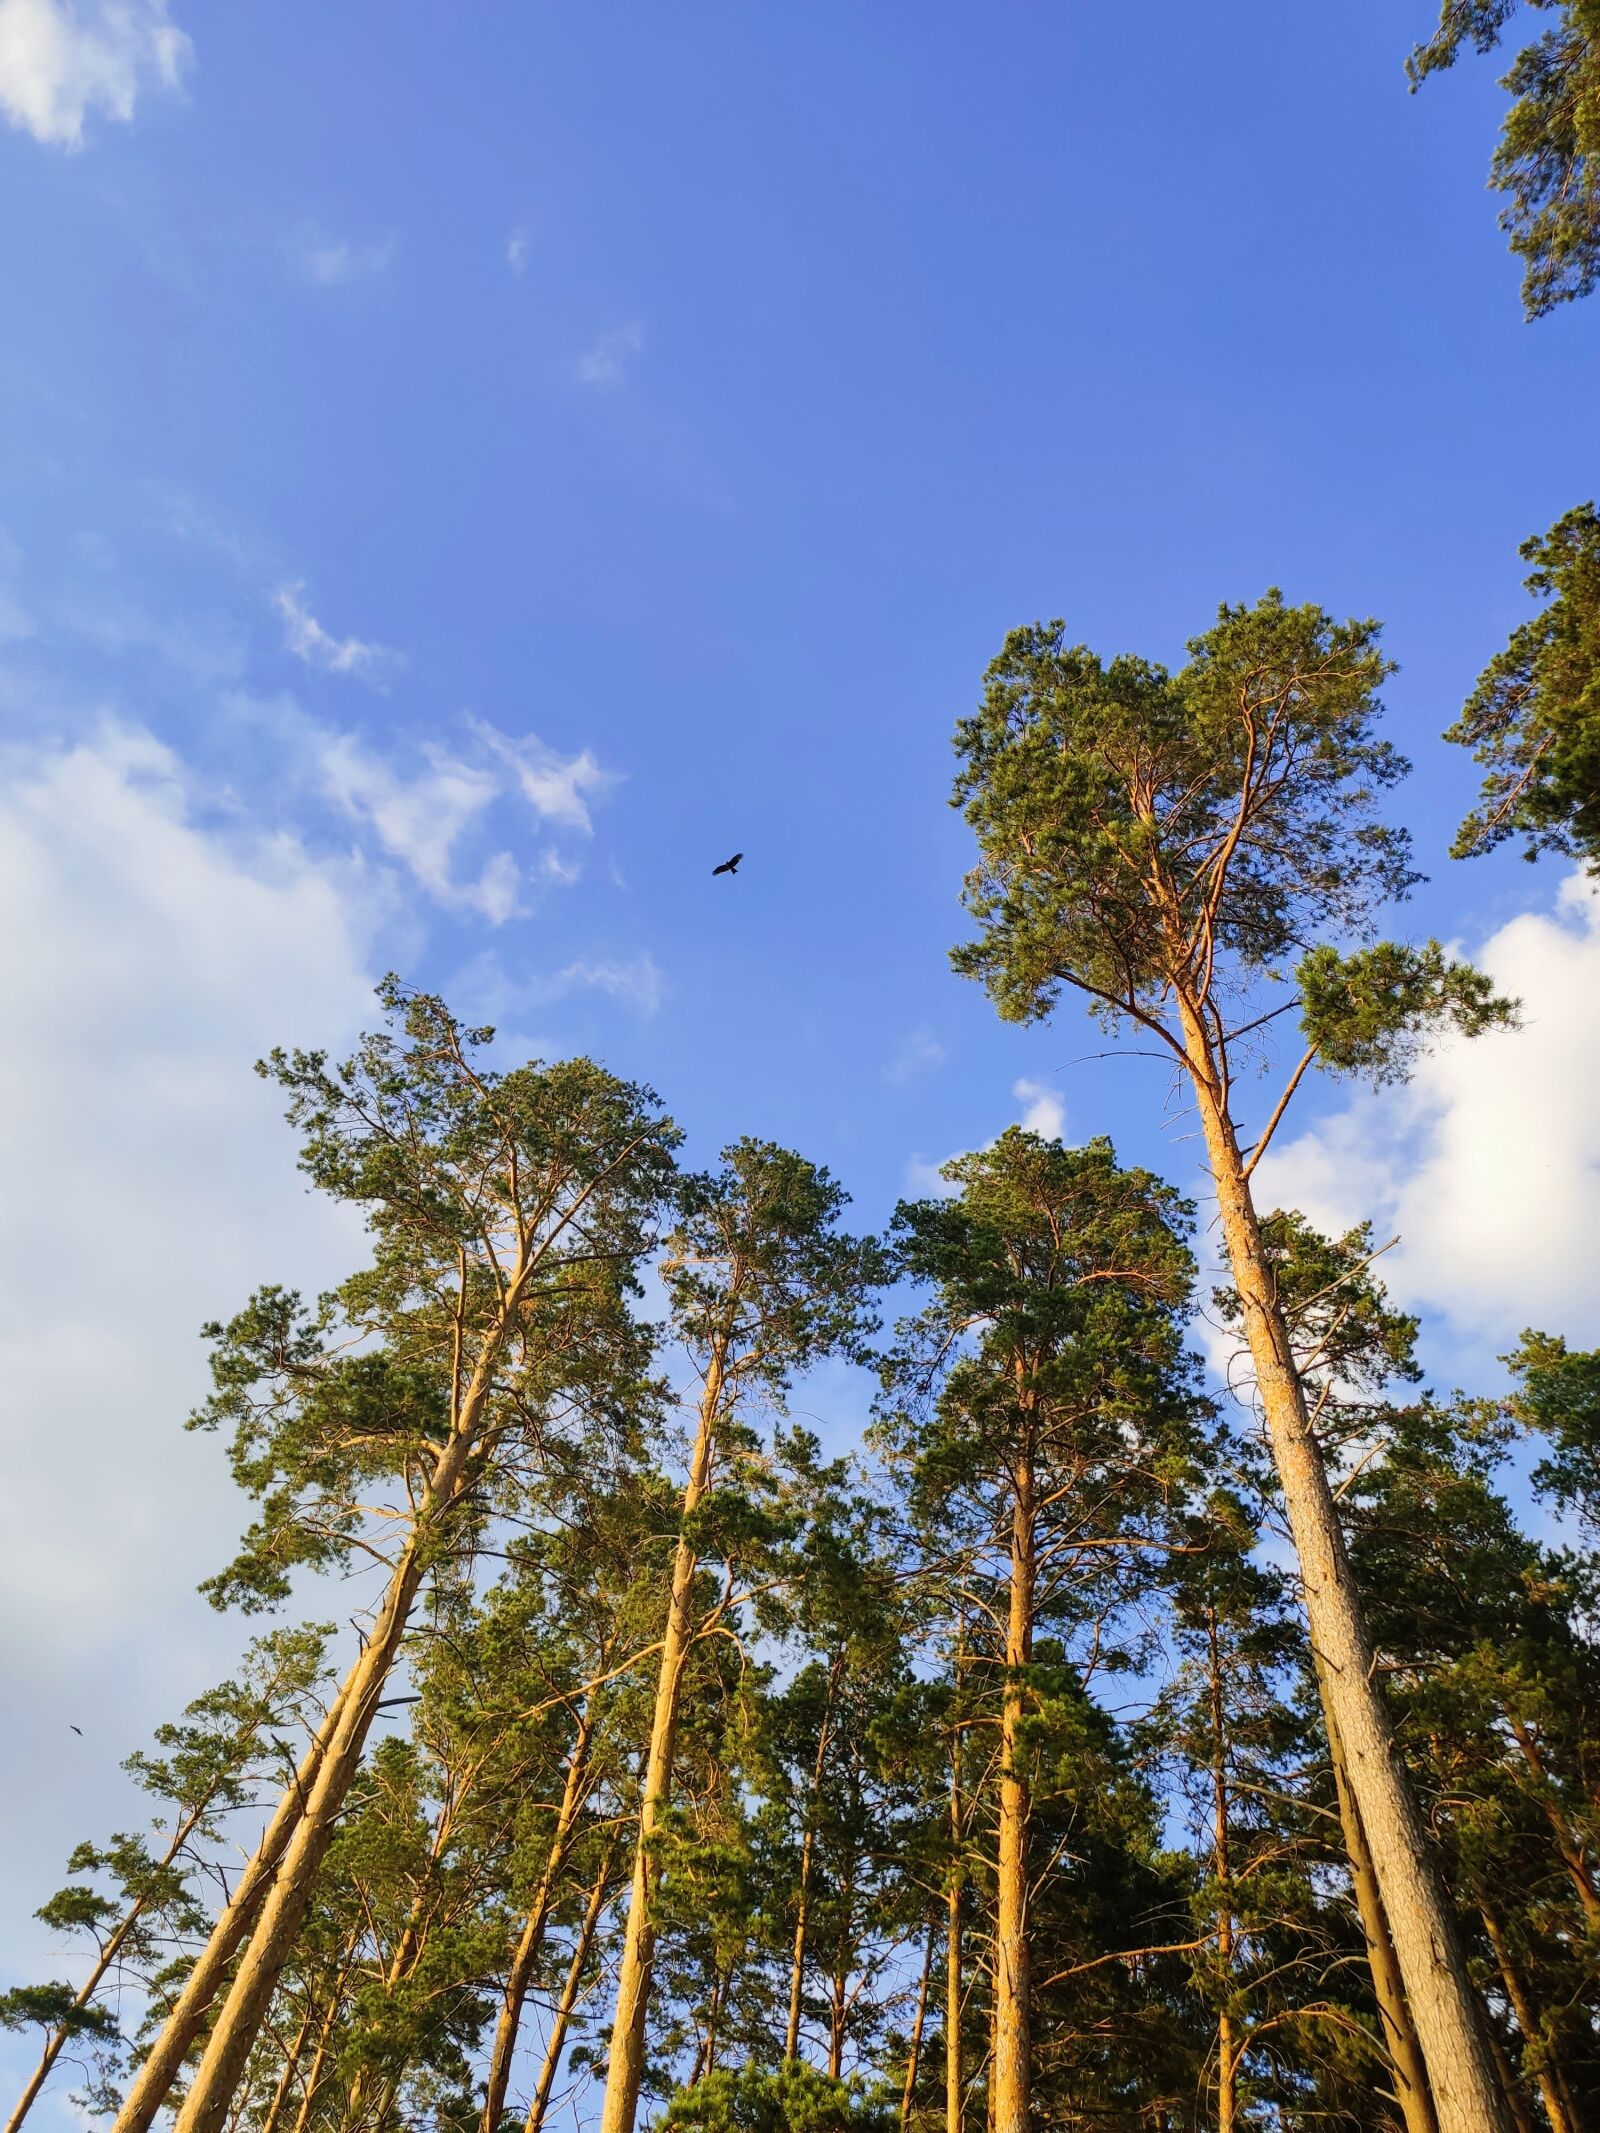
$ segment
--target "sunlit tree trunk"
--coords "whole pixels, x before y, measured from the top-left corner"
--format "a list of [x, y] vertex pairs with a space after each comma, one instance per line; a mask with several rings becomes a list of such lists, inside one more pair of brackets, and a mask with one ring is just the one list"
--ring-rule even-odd
[[1218, 2078], [1217, 2133], [1235, 2133], [1237, 2121], [1237, 2072], [1239, 2053], [1234, 2021], [1228, 2002], [1234, 1961], [1234, 1928], [1230, 1816], [1223, 1686], [1215, 1607], [1207, 1607], [1207, 1620], [1212, 1738], [1213, 1814], [1213, 1873], [1218, 1887], [1217, 1948], [1224, 2000], [1219, 2013], [1217, 2043]]
[[961, 1740], [959, 1730], [951, 1735], [950, 1792], [950, 1825], [951, 1857], [946, 1894], [945, 2087], [946, 2133], [964, 2133], [965, 2103], [962, 2041], [964, 1964], [962, 1907], [963, 1895], [962, 1848], [964, 1834], [960, 1760]]
[[1408, 2133], [1438, 2133], [1425, 2072], [1361, 1824], [1350, 1787], [1341, 1742], [1318, 1667], [1317, 1674], [1341, 1824], [1359, 1914], [1367, 1946], [1369, 1967], [1398, 2100]]
[[305, 2133], [319, 2094], [324, 2084], [324, 2070], [327, 2065], [331, 2044], [343, 2003], [348, 1970], [341, 1970], [333, 1980], [327, 2005], [311, 2061], [305, 2075], [293, 2133]]
[[1531, 2057], [1535, 2062], [1534, 2075], [1553, 2133], [1582, 2133], [1557, 2056], [1548, 2044], [1522, 1974], [1511, 1953], [1499, 1915], [1492, 1904], [1479, 1895], [1479, 1908], [1511, 2008], [1522, 2034], [1524, 2063]]
[[314, 1891], [320, 1868], [358, 1769], [386, 1681], [398, 1657], [412, 1609], [437, 1545], [437, 1530], [475, 1479], [474, 1448], [507, 1341], [520, 1313], [533, 1265], [524, 1244], [513, 1267], [466, 1390], [452, 1401], [452, 1428], [437, 1460], [409, 1539], [399, 1556], [370, 1635], [344, 1686], [335, 1726], [304, 1800], [175, 2124], [175, 2133], [219, 2133]]
[[[141, 1892], [101, 1947], [97, 1958], [73, 2001], [75, 2011], [87, 2007], [148, 1905], [150, 1891]], [[6, 2133], [17, 2133], [73, 2034], [70, 2027], [62, 2026], [51, 2033], [6, 2126]], [[182, 1818], [158, 1864], [162, 1872], [171, 1866], [202, 1819], [210, 1796]]]
[[1330, 1485], [1309, 1417], [1214, 1050], [1194, 1004], [1180, 997], [1185, 1046], [1259, 1396], [1297, 1554], [1311, 1638], [1326, 1674], [1328, 1699], [1345, 1749], [1348, 1774], [1420, 2044], [1442, 2133], [1509, 2133], [1506, 2109], [1453, 1913], [1445, 1898], [1401, 1754], [1374, 1678], [1374, 1661]]
[[[643, 2072], [644, 2047], [657, 1928], [655, 1909], [661, 1870], [658, 1847], [662, 1824], [671, 1796], [674, 1755], [684, 1669], [692, 1635], [691, 1609], [697, 1561], [687, 1535], [681, 1532], [675, 1551], [652, 1723], [650, 1749], [641, 1801], [639, 1828], [624, 1931], [600, 2133], [633, 2133]], [[716, 1343], [711, 1352], [682, 1509], [687, 1523], [709, 1489], [722, 1398], [725, 1350]]]
[[1528, 1769], [1541, 1788], [1541, 1806], [1552, 1832], [1557, 1853], [1576, 1891], [1590, 1932], [1600, 1932], [1600, 1896], [1581, 1843], [1547, 1790], [1548, 1780], [1542, 1754], [1534, 1737], [1518, 1717], [1508, 1711], [1505, 1716]]
[[925, 1941], [924, 1955], [912, 2028], [907, 2049], [907, 2063], [899, 2121], [903, 2133], [908, 2128], [920, 2066], [922, 2044], [937, 1934], [937, 1923], [930, 1924]]
[[549, 1913], [585, 1793], [594, 1720], [587, 1707], [580, 1718], [568, 1760], [563, 1789], [545, 1865], [530, 1902], [508, 1974], [490, 2058], [481, 2123], [482, 2133], [494, 2133], [505, 2105], [509, 2076], [527, 1995], [544, 1937]]
[[609, 1852], [593, 1885], [560, 1996], [552, 2020], [552, 2027], [538, 2082], [527, 2115], [525, 2133], [542, 2133], [571, 2021], [581, 1995], [582, 1980], [611, 1881], [612, 1856]]
[[301, 2020], [293, 2043], [285, 2052], [283, 2069], [272, 2099], [260, 2126], [260, 2133], [277, 2133], [312, 2025], [315, 2011], [313, 1996], [308, 1990]]
[[114, 2123], [113, 2133], [147, 2133], [180, 2073], [238, 1950], [252, 1929], [318, 1773], [324, 1755], [338, 1730], [347, 1692], [341, 1688], [297, 1769], [254, 1853], [194, 1963], [149, 2052], [133, 2078]]
[[991, 2075], [994, 2133], [1027, 2133], [1030, 2095], [1030, 1969], [1028, 1898], [1031, 1797], [1022, 1732], [1026, 1697], [1026, 1675], [1031, 1659], [1037, 1565], [1032, 1457], [1023, 1453], [1015, 1474], [1000, 1759], [996, 1931], [994, 1971], [994, 2042]]
[[805, 1814], [798, 1885], [796, 1923], [791, 1958], [791, 1972], [784, 2058], [791, 2060], [798, 2058], [810, 1900], [812, 1866], [815, 1844], [815, 1821], [830, 1742], [833, 1707], [844, 1659], [842, 1651], [830, 1664], [827, 1692]]

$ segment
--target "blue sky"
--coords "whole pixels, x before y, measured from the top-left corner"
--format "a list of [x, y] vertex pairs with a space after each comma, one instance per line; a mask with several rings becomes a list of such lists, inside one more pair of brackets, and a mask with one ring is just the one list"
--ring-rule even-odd
[[[1495, 1353], [1530, 1316], [1600, 1338], [1586, 1243], [1600, 1214], [1600, 1139], [1585, 1095], [1600, 1028], [1600, 926], [1558, 867], [1444, 859], [1474, 772], [1436, 737], [1525, 606], [1516, 544], [1600, 487], [1593, 304], [1528, 327], [1483, 178], [1503, 99], [1482, 63], [1406, 93], [1404, 47], [1431, 26], [1429, 3], [888, 6], [235, 4], [0, 1], [0, 706], [12, 1039], [3, 1134], [17, 1191], [0, 1326], [14, 1376], [50, 1417], [19, 1424], [3, 1660], [49, 1742], [88, 1698], [121, 1751], [225, 1650], [189, 1595], [217, 1551], [169, 1544], [165, 1493], [228, 1520], [215, 1452], [175, 1431], [199, 1384], [198, 1323], [270, 1277], [316, 1284], [349, 1260], [350, 1234], [306, 1204], [250, 1061], [268, 1042], [340, 1042], [389, 965], [541, 1048], [585, 1048], [657, 1085], [701, 1158], [748, 1130], [828, 1160], [874, 1225], [930, 1165], [1021, 1115], [1093, 1133], [1195, 1187], [1195, 1151], [1153, 1068], [1073, 1059], [1103, 1045], [1071, 1012], [1047, 1030], [1009, 1030], [946, 968], [968, 838], [948, 806], [951, 730], [1012, 623], [1058, 613], [1090, 644], [1174, 659], [1219, 603], [1268, 586], [1387, 621], [1394, 734], [1418, 765], [1399, 802], [1434, 880], [1401, 923], [1461, 940], [1530, 999], [1529, 1031], [1432, 1064], [1409, 1095], [1312, 1090], [1273, 1183], [1329, 1220], [1370, 1213], [1406, 1235], [1392, 1263], [1439, 1371], [1487, 1386]], [[94, 1826], [91, 1782], [48, 1812], [50, 1842]]]

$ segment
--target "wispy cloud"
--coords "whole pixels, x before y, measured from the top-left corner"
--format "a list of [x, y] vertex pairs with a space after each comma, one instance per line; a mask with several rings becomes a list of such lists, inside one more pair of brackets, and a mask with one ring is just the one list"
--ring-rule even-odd
[[1024, 1078], [1014, 1082], [1013, 1095], [1024, 1108], [1019, 1122], [1024, 1129], [1047, 1139], [1060, 1140], [1065, 1129], [1065, 1105], [1060, 1095], [1046, 1084]]
[[501, 924], [515, 914], [521, 874], [510, 852], [500, 851], [486, 862], [475, 880], [457, 881], [452, 864], [458, 843], [494, 800], [500, 787], [493, 773], [466, 763], [433, 746], [424, 751], [427, 769], [409, 779], [348, 733], [322, 738], [318, 768], [322, 791], [351, 817], [371, 827], [385, 853], [402, 863], [429, 893], [445, 904], [476, 911], [492, 924]]
[[906, 1083], [918, 1075], [942, 1064], [946, 1056], [945, 1048], [925, 1027], [911, 1032], [899, 1045], [884, 1072], [886, 1080], [897, 1085]]
[[619, 781], [616, 774], [605, 771], [588, 749], [566, 758], [531, 734], [514, 740], [483, 721], [474, 719], [470, 725], [490, 752], [512, 771], [519, 791], [541, 820], [588, 835], [593, 831], [586, 795], [600, 797]]
[[124, 123], [132, 119], [139, 95], [148, 82], [169, 89], [176, 87], [193, 56], [190, 38], [170, 20], [167, 0], [99, 0], [97, 5], [78, 7], [65, 0], [0, 0], [0, 114], [41, 142], [75, 151], [83, 146], [85, 118], [93, 110]]
[[575, 368], [577, 379], [588, 386], [611, 387], [622, 381], [630, 365], [641, 353], [644, 343], [643, 327], [639, 321], [631, 321], [601, 335], [589, 350], [578, 358]]
[[399, 663], [400, 655], [386, 646], [352, 637], [340, 639], [328, 631], [305, 604], [303, 580], [282, 586], [273, 596], [272, 605], [284, 622], [284, 647], [310, 667], [335, 674], [357, 676], [381, 685], [382, 675]]
[[345, 239], [313, 244], [303, 255], [304, 270], [312, 282], [327, 287], [373, 279], [387, 270], [396, 255], [396, 239], [392, 236], [366, 244], [354, 244]]
[[664, 975], [647, 950], [627, 959], [578, 959], [536, 987], [540, 996], [551, 999], [576, 990], [597, 990], [614, 997], [647, 1018], [657, 1013], [667, 990]]
[[530, 241], [528, 233], [524, 228], [519, 227], [512, 230], [507, 239], [505, 250], [506, 263], [513, 274], [520, 278], [526, 271], [529, 253]]

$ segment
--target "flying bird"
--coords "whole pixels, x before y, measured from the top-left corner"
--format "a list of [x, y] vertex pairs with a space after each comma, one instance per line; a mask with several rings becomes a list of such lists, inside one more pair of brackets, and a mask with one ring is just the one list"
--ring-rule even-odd
[[713, 877], [725, 874], [735, 874], [744, 856], [743, 852], [739, 852], [713, 869]]
[[82, 1729], [76, 1725], [69, 1722], [69, 1729], [82, 1738]]

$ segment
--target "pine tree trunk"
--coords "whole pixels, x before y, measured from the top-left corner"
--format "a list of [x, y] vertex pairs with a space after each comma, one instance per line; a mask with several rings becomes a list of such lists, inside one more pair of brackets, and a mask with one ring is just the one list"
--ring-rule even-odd
[[908, 2044], [906, 2077], [903, 2086], [899, 2123], [903, 2133], [907, 2133], [920, 2066], [921, 2052], [937, 1934], [937, 1923], [929, 1925], [912, 2029]]
[[1403, 1760], [1374, 1678], [1374, 1659], [1321, 1451], [1312, 1431], [1287, 1327], [1279, 1305], [1233, 1124], [1227, 1111], [1208, 1039], [1191, 1005], [1181, 1003], [1187, 1054], [1219, 1205], [1222, 1229], [1298, 1561], [1312, 1643], [1326, 1672], [1329, 1702], [1345, 1749], [1348, 1771], [1443, 2133], [1511, 2133], [1454, 1915], [1446, 1901]]
[[[691, 1603], [697, 1561], [688, 1539], [681, 1532], [675, 1553], [653, 1716], [649, 1756], [641, 1800], [640, 1820], [621, 1954], [600, 2133], [633, 2133], [640, 2091], [656, 1932], [656, 1896], [662, 1870], [656, 1847], [671, 1795], [674, 1754], [684, 1669], [691, 1640]], [[724, 1348], [713, 1345], [682, 1509], [683, 1521], [689, 1520], [709, 1487], [723, 1387]]]
[[258, 2133], [276, 2133], [312, 2025], [314, 2008], [309, 1987], [300, 2025], [293, 2044], [285, 2054], [284, 2067], [271, 2102]]
[[1552, 1832], [1556, 1850], [1575, 1888], [1590, 1932], [1600, 1931], [1600, 1898], [1579, 1838], [1546, 1790], [1548, 1778], [1537, 1742], [1516, 1716], [1506, 1710], [1506, 1719], [1531, 1774], [1542, 1789], [1541, 1806]]
[[963, 1958], [961, 1849], [964, 1835], [960, 1770], [961, 1738], [959, 1732], [952, 1734], [951, 1755], [950, 1814], [952, 1852], [946, 1899], [945, 2087], [945, 2133], [964, 2133], [965, 2107], [962, 2038], [963, 2008]]
[[1491, 2019], [1489, 2026], [1489, 2040], [1498, 2075], [1516, 2133], [1540, 2133], [1520, 2081], [1495, 2022]]
[[1000, 1759], [995, 1980], [994, 2057], [992, 2075], [994, 2133], [1027, 2133], [1030, 2102], [1030, 2038], [1031, 1992], [1028, 1905], [1031, 1798], [1022, 1734], [1027, 1690], [1025, 1677], [1031, 1658], [1036, 1579], [1034, 1481], [1031, 1458], [1023, 1457], [1015, 1476]]
[[830, 1738], [833, 1706], [844, 1655], [840, 1652], [830, 1666], [826, 1699], [806, 1810], [798, 1886], [796, 1924], [791, 1956], [791, 1973], [784, 2059], [798, 2059], [809, 1910], [811, 1875], [815, 1838], [815, 1819]]
[[524, 2133], [542, 2133], [543, 2128], [572, 2017], [578, 2002], [583, 1974], [609, 1887], [613, 1855], [608, 1852], [590, 1893], [589, 1900], [553, 2020], [551, 2033], [538, 2082], [527, 2117]]
[[563, 1792], [544, 1869], [529, 1906], [507, 1979], [486, 2078], [486, 2092], [481, 2118], [482, 2133], [495, 2133], [505, 2104], [510, 2072], [527, 1995], [543, 1940], [556, 1885], [563, 1867], [585, 1791], [593, 1721], [587, 1706], [582, 1714], [567, 1765]]
[[334, 1982], [314, 2053], [306, 2075], [293, 2133], [305, 2133], [318, 2094], [323, 2084], [323, 2069], [326, 2063], [329, 2047], [342, 2005], [348, 1972], [343, 1970]]
[[1316, 1669], [1341, 1823], [1359, 1914], [1365, 1938], [1372, 1981], [1399, 2104], [1408, 2133], [1439, 2133], [1421, 2056], [1359, 1818], [1351, 1792], [1339, 1735], [1330, 1708], [1320, 1666]]
[[132, 2080], [111, 2133], [147, 2133], [175, 2083], [239, 1948], [252, 1928], [341, 1718], [346, 1692], [341, 1688], [299, 1765], [254, 1853], [200, 1952], [147, 2055]]
[[1494, 1908], [1480, 1897], [1479, 1907], [1514, 2016], [1523, 2037], [1524, 2072], [1530, 2055], [1537, 2062], [1534, 2077], [1553, 2133], [1581, 2133], [1557, 2058], [1543, 2037], [1539, 2020], [1521, 1974], [1512, 1957], [1501, 1922]]
[[318, 1873], [360, 1764], [385, 1683], [395, 1663], [418, 1591], [437, 1547], [438, 1531], [474, 1480], [473, 1451], [504, 1349], [520, 1313], [533, 1265], [525, 1243], [503, 1292], [499, 1315], [486, 1336], [464, 1396], [456, 1389], [451, 1432], [438, 1457], [409, 1539], [397, 1563], [368, 1641], [346, 1679], [335, 1727], [291, 1833], [174, 2127], [174, 2133], [221, 2133], [234, 2094], [315, 1890]]
[[[74, 1998], [74, 2009], [86, 2008], [146, 1908], [149, 1894], [148, 1888], [138, 1896], [104, 1944], [85, 1981]], [[70, 2028], [62, 2026], [51, 2034], [6, 2126], [5, 2133], [17, 2133], [72, 2035]], [[169, 1868], [200, 1821], [212, 1795], [208, 1796], [181, 1821], [158, 1865], [161, 1870]]]
[[[1214, 1876], [1218, 1885], [1217, 1949], [1224, 1994], [1230, 1991], [1234, 1957], [1234, 1929], [1230, 1813], [1223, 1686], [1215, 1606], [1207, 1606], [1207, 1620], [1212, 1742]], [[1237, 2118], [1237, 2070], [1239, 2054], [1232, 2014], [1225, 2001], [1218, 2020], [1218, 2092], [1217, 2133], [1235, 2133]]]

